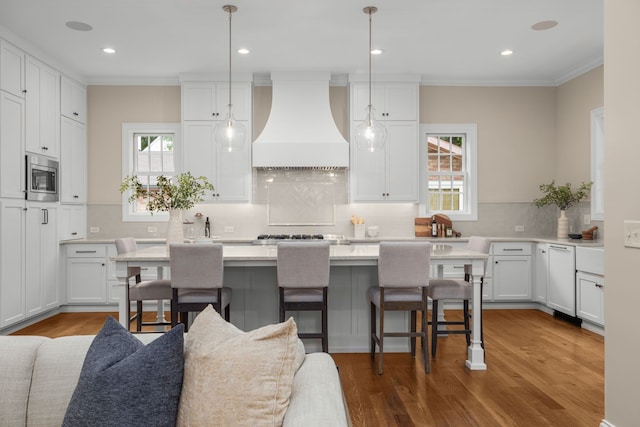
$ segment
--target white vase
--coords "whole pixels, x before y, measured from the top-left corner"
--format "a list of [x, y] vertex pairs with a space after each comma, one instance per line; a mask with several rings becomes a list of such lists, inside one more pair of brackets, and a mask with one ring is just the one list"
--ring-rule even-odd
[[569, 226], [568, 223], [568, 219], [566, 215], [566, 210], [561, 210], [560, 213], [560, 217], [558, 218], [557, 237], [559, 239], [567, 239], [568, 237]]
[[167, 226], [166, 244], [168, 249], [170, 244], [175, 243], [184, 243], [184, 235], [182, 221], [182, 210], [176, 209], [172, 210], [169, 210], [169, 220]]

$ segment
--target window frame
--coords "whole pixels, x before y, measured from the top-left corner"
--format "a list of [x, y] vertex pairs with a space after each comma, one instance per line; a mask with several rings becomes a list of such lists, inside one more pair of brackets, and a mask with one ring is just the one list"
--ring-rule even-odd
[[[174, 148], [174, 156], [175, 174], [180, 173], [182, 165], [181, 152], [181, 123], [122, 123], [122, 161], [121, 182], [134, 171], [134, 135], [142, 133], [151, 134], [173, 134]], [[122, 222], [164, 222], [168, 221], [169, 216], [168, 212], [154, 212], [153, 215], [150, 211], [138, 212], [134, 212], [131, 204], [128, 200], [133, 190], [126, 190], [122, 195]]]
[[[420, 187], [419, 214], [423, 217], [429, 217], [437, 213], [447, 215], [451, 220], [462, 221], [478, 221], [478, 150], [477, 123], [452, 123], [450, 124], [420, 124]], [[429, 207], [428, 168], [428, 151], [426, 140], [428, 134], [465, 134], [464, 154], [466, 175], [467, 179], [465, 195], [466, 201], [464, 210], [458, 211], [445, 210], [439, 211], [431, 211]]]

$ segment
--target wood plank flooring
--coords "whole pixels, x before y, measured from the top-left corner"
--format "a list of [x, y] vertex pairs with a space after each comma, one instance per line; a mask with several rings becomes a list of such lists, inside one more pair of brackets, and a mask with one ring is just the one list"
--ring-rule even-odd
[[[564, 426], [598, 426], [604, 416], [604, 338], [537, 310], [484, 310], [487, 371], [470, 371], [465, 368], [466, 350], [463, 334], [439, 338], [437, 358], [431, 360], [431, 374], [425, 375], [419, 357], [413, 358], [407, 353], [384, 353], [384, 375], [376, 375], [369, 354], [332, 354], [339, 368], [345, 394], [354, 426]], [[100, 329], [108, 313], [63, 313], [19, 331], [14, 335], [43, 335], [53, 337], [77, 334], [94, 334]], [[461, 315], [455, 311], [447, 311], [447, 317], [452, 319]]]

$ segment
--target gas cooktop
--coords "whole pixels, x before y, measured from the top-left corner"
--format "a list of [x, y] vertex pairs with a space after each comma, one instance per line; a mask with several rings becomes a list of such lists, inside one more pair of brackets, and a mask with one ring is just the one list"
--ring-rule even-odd
[[326, 234], [260, 234], [252, 243], [256, 245], [274, 245], [281, 241], [316, 241], [323, 240], [328, 241], [332, 244], [350, 244], [350, 242], [344, 235]]

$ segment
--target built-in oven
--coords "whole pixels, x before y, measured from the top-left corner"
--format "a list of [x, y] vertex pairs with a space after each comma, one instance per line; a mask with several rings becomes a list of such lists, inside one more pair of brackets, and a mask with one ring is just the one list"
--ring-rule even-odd
[[49, 201], [54, 202], [59, 200], [59, 162], [42, 156], [28, 154], [26, 157], [26, 200]]

